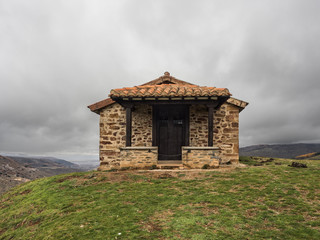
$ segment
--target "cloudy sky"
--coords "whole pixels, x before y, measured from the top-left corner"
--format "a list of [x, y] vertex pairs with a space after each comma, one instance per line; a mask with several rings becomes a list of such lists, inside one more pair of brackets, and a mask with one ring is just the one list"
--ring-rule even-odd
[[18, 152], [43, 155], [60, 156], [67, 158], [98, 158], [98, 115], [89, 111], [86, 106], [105, 98], [112, 88], [138, 85], [156, 78], [168, 71], [176, 78], [204, 86], [227, 87], [234, 97], [250, 102], [249, 106], [240, 114], [240, 146], [270, 143], [292, 143], [301, 142], [320, 143], [320, 27], [320, 0], [244, 0], [240, 1], [216, 0], [108, 0], [0, 0], [0, 152]]

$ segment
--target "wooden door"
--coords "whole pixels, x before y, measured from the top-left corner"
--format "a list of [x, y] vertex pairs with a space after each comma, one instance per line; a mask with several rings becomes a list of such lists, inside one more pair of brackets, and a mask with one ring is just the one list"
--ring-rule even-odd
[[156, 117], [156, 144], [158, 147], [158, 160], [181, 160], [181, 147], [186, 145], [186, 139], [188, 136], [187, 132], [188, 112], [188, 107], [184, 105], [177, 105], [179, 106], [171, 105], [164, 105], [155, 107], [156, 113], [154, 116]]

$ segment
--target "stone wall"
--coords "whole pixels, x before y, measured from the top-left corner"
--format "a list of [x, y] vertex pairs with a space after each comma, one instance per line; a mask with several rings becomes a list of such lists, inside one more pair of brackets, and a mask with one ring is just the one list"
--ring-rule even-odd
[[[100, 116], [100, 170], [118, 169], [122, 167], [128, 167], [130, 164], [134, 166], [153, 166], [157, 160], [157, 151], [154, 150], [145, 152], [140, 150], [119, 150], [125, 147], [126, 133], [126, 116], [125, 109], [116, 102], [101, 111]], [[219, 156], [223, 162], [227, 162], [238, 163], [239, 154], [239, 108], [230, 103], [225, 103], [220, 108], [214, 112], [214, 132], [213, 137], [214, 147], [220, 147], [219, 153], [215, 152], [215, 155]], [[132, 147], [152, 147], [152, 107], [147, 105], [137, 105], [132, 113]], [[192, 105], [190, 108], [190, 132], [189, 141], [191, 147], [208, 147], [208, 111], [206, 105]], [[184, 151], [186, 164], [199, 168], [206, 164], [210, 165], [209, 162], [217, 162], [210, 157], [214, 155], [208, 152], [210, 151], [194, 150], [186, 154]], [[199, 159], [209, 159], [200, 161]], [[192, 165], [191, 161], [196, 161]]]
[[120, 154], [120, 147], [125, 147], [126, 123], [126, 117], [125, 110], [120, 104], [114, 103], [101, 111], [100, 116], [100, 165], [99, 170], [105, 170], [116, 169], [120, 167], [120, 163], [121, 159]]
[[120, 164], [120, 168], [149, 168], [156, 165], [157, 164], [158, 152], [158, 148], [156, 147], [123, 147], [125, 148], [120, 148], [120, 157], [122, 160]]
[[[214, 111], [214, 129], [213, 140], [214, 146], [221, 148], [219, 155], [223, 161], [221, 162], [226, 162], [230, 161], [237, 164], [239, 157], [239, 108], [229, 103], [226, 103], [221, 106], [219, 110]], [[208, 111], [206, 105], [191, 105], [190, 108], [190, 146], [197, 147], [201, 147], [208, 146]]]
[[192, 169], [211, 168], [215, 168], [219, 167], [219, 148], [215, 147], [182, 147], [182, 162], [184, 166]]
[[152, 107], [148, 105], [138, 105], [134, 107], [134, 111], [132, 113], [132, 146], [152, 146]]
[[227, 162], [229, 161], [233, 163], [239, 163], [239, 108], [229, 103], [226, 103], [221, 106], [219, 110], [215, 111], [214, 120], [214, 131], [213, 138], [214, 146], [217, 146], [221, 148], [220, 155], [222, 162]]
[[190, 129], [189, 142], [189, 146], [198, 147], [203, 147], [208, 146], [208, 111], [206, 106], [204, 105], [191, 105], [189, 111], [190, 120], [189, 121]]
[[[124, 108], [116, 102], [103, 110], [100, 114], [100, 165], [99, 170], [103, 170], [118, 169], [127, 165], [128, 161], [135, 165], [141, 165], [140, 162], [133, 162], [136, 160], [129, 160], [126, 156], [134, 158], [140, 161], [139, 156], [146, 165], [150, 165], [146, 159], [149, 159], [149, 152], [148, 156], [138, 155], [144, 152], [135, 150], [128, 154], [128, 151], [121, 152], [119, 149], [125, 147], [126, 141], [126, 113]], [[152, 146], [152, 107], [147, 105], [136, 105], [132, 113], [132, 146]], [[151, 165], [155, 165], [153, 161]]]

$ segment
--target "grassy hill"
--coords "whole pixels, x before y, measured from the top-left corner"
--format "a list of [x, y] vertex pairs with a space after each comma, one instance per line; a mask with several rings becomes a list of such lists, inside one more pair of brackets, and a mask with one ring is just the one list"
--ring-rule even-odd
[[271, 162], [258, 160], [251, 158], [242, 158], [242, 161], [253, 166], [257, 160], [264, 165], [230, 170], [224, 169], [212, 171], [186, 172], [156, 172], [92, 172], [67, 174], [36, 180], [19, 186], [0, 197], [0, 239], [267, 239], [320, 239], [320, 161], [302, 161], [308, 164], [308, 168], [294, 168], [287, 166], [292, 160], [276, 160]]

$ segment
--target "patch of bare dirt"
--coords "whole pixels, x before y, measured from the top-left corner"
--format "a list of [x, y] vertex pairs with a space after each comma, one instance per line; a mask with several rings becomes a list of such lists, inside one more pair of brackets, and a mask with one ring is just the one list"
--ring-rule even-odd
[[168, 220], [173, 214], [172, 210], [168, 209], [169, 210], [159, 212], [155, 212], [153, 216], [149, 218], [149, 220], [145, 222], [144, 221], [140, 222], [141, 228], [149, 232], [160, 231], [164, 228], [165, 228], [165, 224]]
[[254, 185], [250, 186], [251, 189], [260, 190], [261, 191], [265, 189], [267, 187], [265, 185], [255, 186]]
[[245, 214], [247, 218], [255, 217], [259, 211], [259, 209], [257, 208], [250, 208], [252, 209], [247, 209]]
[[17, 224], [16, 225], [14, 228], [17, 229], [23, 226], [28, 226], [28, 227], [40, 224], [41, 220], [39, 217], [39, 219], [27, 220], [27, 219], [26, 217], [23, 221]]
[[173, 178], [174, 176], [166, 172], [164, 173], [159, 175], [158, 178], [160, 179]]
[[25, 195], [31, 192], [31, 189], [27, 189], [27, 190], [22, 191], [24, 192], [19, 193], [19, 195]]
[[200, 208], [202, 212], [205, 216], [209, 216], [213, 214], [219, 214], [220, 210], [220, 207], [214, 206], [210, 206], [209, 203], [203, 202], [199, 203], [193, 204], [187, 204], [190, 206]]
[[[318, 220], [320, 215], [320, 211], [319, 210], [313, 211], [311, 216], [310, 212], [306, 212], [302, 213], [302, 217], [303, 216], [305, 221], [308, 222], [313, 222]], [[318, 226], [310, 226], [315, 229], [320, 230], [320, 227]]]
[[76, 180], [75, 185], [83, 185], [81, 184], [92, 185], [99, 184], [107, 182], [113, 183], [118, 182], [150, 182], [150, 184], [155, 184], [150, 180], [161, 179], [167, 179], [178, 178], [184, 180], [188, 180], [203, 179], [211, 177], [211, 173], [218, 172], [227, 172], [234, 171], [236, 168], [222, 168], [220, 169], [206, 169], [178, 170], [158, 170], [160, 169], [152, 170], [130, 170], [110, 172], [97, 171], [90, 174], [84, 175], [71, 175], [60, 178], [56, 180], [57, 183], [61, 183], [68, 180]]

